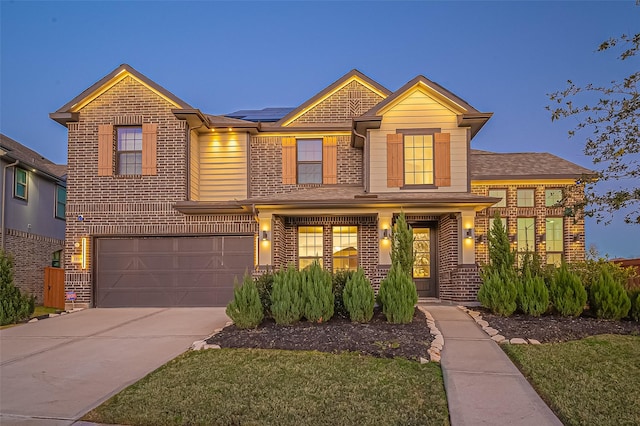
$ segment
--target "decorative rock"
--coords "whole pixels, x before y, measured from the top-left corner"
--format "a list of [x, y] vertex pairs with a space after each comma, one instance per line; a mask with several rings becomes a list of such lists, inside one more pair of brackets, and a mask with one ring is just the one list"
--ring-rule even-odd
[[199, 340], [201, 341], [196, 341], [191, 345], [191, 349], [195, 351], [198, 351], [203, 349], [206, 344], [207, 343], [203, 340]]
[[495, 329], [491, 327], [484, 327], [483, 329], [489, 336], [493, 336], [498, 334], [498, 330]]
[[436, 335], [433, 341], [434, 344], [438, 344], [439, 345], [444, 346], [444, 339], [442, 335]]
[[489, 327], [489, 323], [486, 321], [480, 319], [480, 320], [477, 319], [476, 321], [478, 325], [480, 325], [482, 327]]
[[514, 338], [510, 339], [509, 343], [514, 344], [527, 344], [527, 342], [525, 339], [519, 338]]
[[429, 362], [430, 361], [425, 358], [421, 357], [419, 359], [420, 364], [425, 364]]
[[51, 313], [47, 316], [49, 316], [49, 318], [51, 318], [59, 316], [59, 314], [55, 313]]
[[538, 340], [534, 339], [528, 339], [529, 343], [533, 345], [539, 345], [541, 344]]
[[432, 343], [431, 347], [436, 350], [441, 351], [443, 349], [442, 345], [441, 345], [437, 343]]
[[437, 362], [438, 364], [441, 360], [441, 358], [440, 353], [436, 353], [432, 351], [432, 352], [429, 353], [430, 357], [432, 362]]
[[211, 345], [208, 344], [204, 346], [204, 349], [221, 349], [221, 347], [219, 345], [215, 344], [211, 344]]
[[30, 320], [29, 319], [28, 323], [33, 323], [38, 321], [38, 318], [34, 318]]
[[467, 313], [473, 317], [481, 317], [481, 314], [478, 312], [472, 310], [468, 310]]
[[505, 342], [505, 337], [499, 334], [496, 334], [491, 337], [492, 340], [498, 343], [500, 343]]

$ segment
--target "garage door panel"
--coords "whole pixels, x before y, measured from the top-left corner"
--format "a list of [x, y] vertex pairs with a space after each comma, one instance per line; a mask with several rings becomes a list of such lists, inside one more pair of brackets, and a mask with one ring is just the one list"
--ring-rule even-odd
[[245, 271], [253, 267], [253, 237], [227, 236], [216, 237], [177, 237], [100, 239], [96, 240], [96, 305], [103, 307], [138, 306], [142, 307], [159, 306], [224, 306], [233, 298], [233, 285], [236, 275], [240, 281]]

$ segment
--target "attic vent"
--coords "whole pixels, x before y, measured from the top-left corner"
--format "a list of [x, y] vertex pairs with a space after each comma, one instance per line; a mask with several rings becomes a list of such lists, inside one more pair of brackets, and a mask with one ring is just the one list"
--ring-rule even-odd
[[352, 118], [358, 116], [362, 115], [362, 95], [361, 91], [357, 90], [348, 90], [348, 110], [347, 115]]
[[120, 125], [141, 125], [143, 122], [143, 116], [141, 115], [125, 115], [121, 116], [115, 116], [113, 120], [113, 124], [117, 126]]

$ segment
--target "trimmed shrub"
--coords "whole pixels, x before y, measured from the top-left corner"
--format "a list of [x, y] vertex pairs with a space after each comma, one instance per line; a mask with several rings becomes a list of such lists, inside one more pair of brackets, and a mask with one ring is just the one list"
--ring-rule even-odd
[[608, 270], [603, 269], [598, 279], [590, 287], [589, 295], [590, 309], [595, 313], [597, 318], [612, 319], [618, 320], [627, 316], [631, 307], [631, 302], [621, 283], [615, 280]]
[[587, 299], [587, 293], [578, 276], [569, 270], [566, 264], [562, 264], [555, 272], [551, 280], [550, 289], [551, 300], [554, 307], [562, 316], [578, 316], [583, 312]]
[[302, 317], [304, 310], [304, 298], [302, 292], [301, 275], [293, 266], [289, 266], [286, 270], [277, 272], [274, 276], [272, 292], [271, 293], [271, 314], [278, 325], [289, 325], [299, 321]]
[[412, 321], [415, 309], [415, 305], [418, 299], [416, 287], [410, 276], [405, 273], [399, 263], [394, 263], [387, 276], [381, 283], [378, 295], [378, 299], [382, 306], [382, 310], [389, 323], [409, 323]]
[[490, 267], [499, 271], [502, 270], [510, 270], [514, 268], [515, 262], [515, 252], [512, 250], [507, 231], [503, 225], [499, 213], [496, 212], [490, 229], [488, 235]]
[[536, 317], [546, 312], [549, 307], [549, 293], [543, 278], [532, 274], [531, 270], [525, 270], [519, 281], [517, 288], [517, 306], [522, 312]]
[[19, 288], [14, 285], [13, 280], [13, 257], [0, 250], [0, 325], [12, 324], [22, 320], [28, 319], [35, 309], [35, 296], [22, 295]]
[[632, 320], [640, 322], [640, 290], [636, 290], [629, 292], [629, 296], [631, 303], [631, 307], [629, 313], [629, 315]]
[[392, 238], [391, 257], [392, 264], [398, 264], [404, 273], [410, 277], [412, 276], [414, 260], [413, 245], [413, 233], [411, 228], [407, 223], [404, 212], [401, 212], [393, 228]]
[[301, 273], [302, 277], [302, 291], [304, 298], [304, 316], [308, 321], [321, 323], [327, 321], [333, 316], [334, 310], [334, 296], [332, 290], [332, 278], [330, 273], [323, 270], [317, 261], [310, 264], [312, 265]]
[[364, 323], [370, 321], [373, 315], [373, 310], [375, 302], [375, 295], [370, 282], [366, 277], [363, 270], [360, 267], [347, 282], [344, 291], [344, 304], [349, 314], [351, 321]]
[[343, 270], [339, 270], [334, 273], [332, 279], [333, 283], [334, 305], [334, 314], [339, 316], [343, 318], [349, 318], [349, 313], [344, 305], [343, 297], [344, 289], [348, 280], [352, 277], [354, 271]]
[[239, 287], [237, 277], [234, 283], [234, 299], [226, 306], [226, 313], [233, 321], [238, 328], [256, 328], [262, 321], [264, 317], [264, 311], [256, 285], [249, 273], [245, 273], [242, 285]]
[[264, 318], [271, 317], [271, 294], [273, 286], [274, 277], [274, 273], [267, 271], [255, 279], [255, 283], [259, 294], [261, 303], [263, 308]]
[[494, 314], [502, 316], [510, 316], [515, 311], [517, 306], [516, 302], [517, 292], [515, 282], [517, 278], [512, 270], [497, 269], [491, 268], [482, 274], [483, 283], [480, 287], [478, 294], [478, 299], [483, 306], [491, 310]]

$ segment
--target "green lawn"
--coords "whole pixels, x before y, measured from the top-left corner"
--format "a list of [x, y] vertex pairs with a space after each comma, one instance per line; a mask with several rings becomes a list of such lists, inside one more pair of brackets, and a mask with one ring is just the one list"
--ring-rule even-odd
[[565, 425], [640, 425], [640, 336], [602, 335], [564, 343], [536, 345], [503, 345], [504, 349], [562, 421]]
[[382, 359], [352, 354], [333, 355], [325, 353], [271, 350], [221, 349], [185, 353], [118, 394], [85, 416], [84, 421], [138, 425], [237, 425], [449, 425], [447, 405], [440, 366], [432, 363], [423, 365], [402, 359]]

